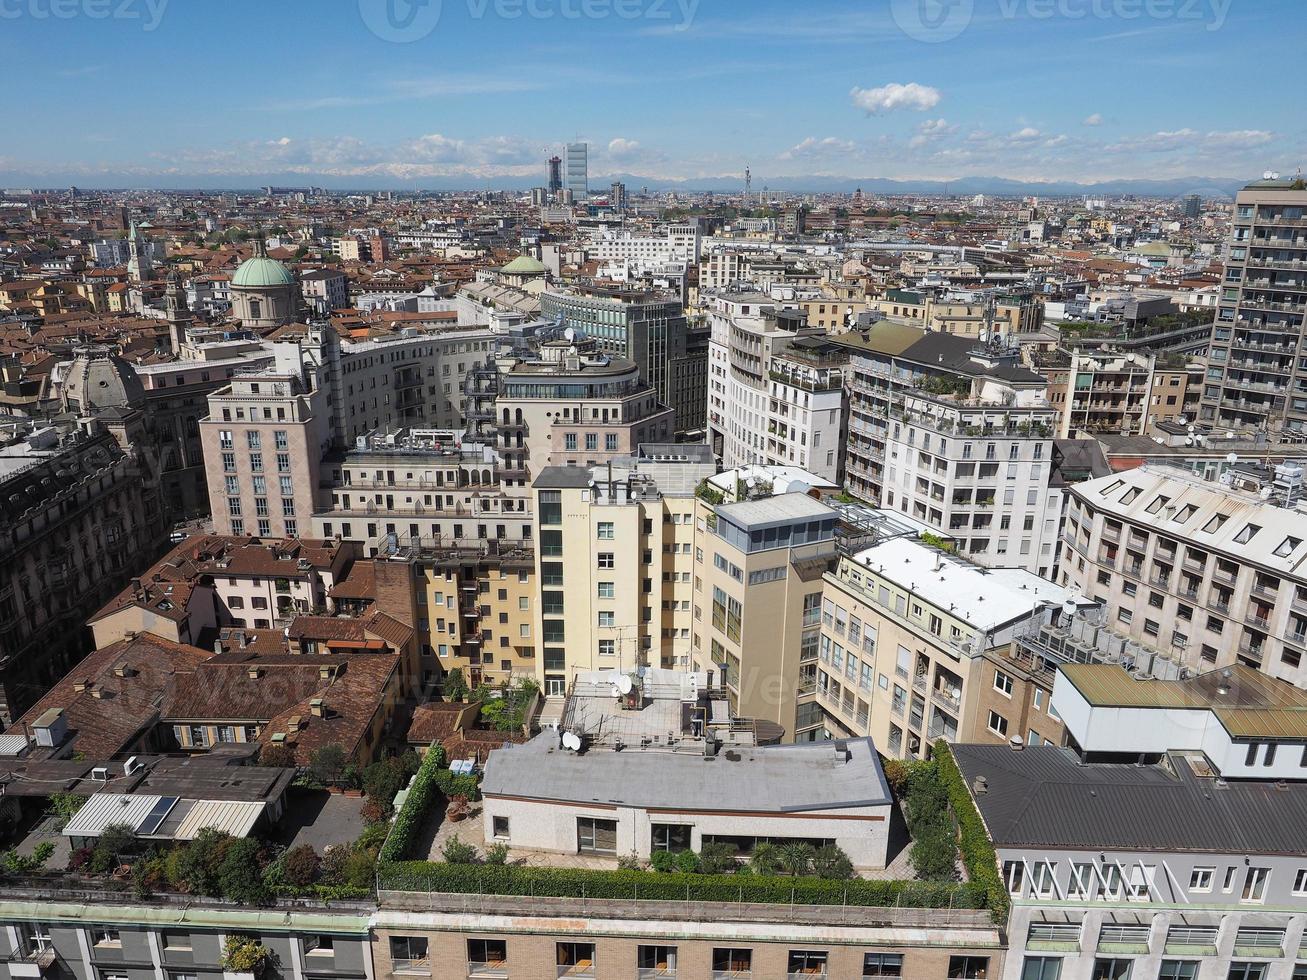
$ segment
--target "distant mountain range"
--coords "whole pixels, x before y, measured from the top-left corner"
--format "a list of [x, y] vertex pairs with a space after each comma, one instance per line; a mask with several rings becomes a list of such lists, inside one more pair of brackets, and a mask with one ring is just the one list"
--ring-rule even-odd
[[[754, 192], [771, 191], [789, 194], [851, 193], [860, 188], [868, 195], [926, 194], [930, 195], [1063, 196], [1113, 197], [1130, 194], [1149, 197], [1171, 197], [1197, 193], [1207, 198], [1230, 198], [1252, 178], [1194, 176], [1157, 179], [1119, 179], [1096, 182], [1055, 181], [1039, 182], [992, 176], [969, 176], [951, 180], [824, 176], [754, 177]], [[291, 173], [227, 177], [219, 175], [182, 175], [150, 176], [107, 173], [91, 178], [86, 175], [49, 173], [39, 174], [0, 171], [0, 186], [8, 188], [65, 188], [72, 185], [88, 188], [187, 190], [251, 190], [262, 186], [295, 187], [315, 186], [337, 191], [418, 190], [493, 190], [526, 191], [543, 183], [531, 177], [495, 177], [475, 179], [463, 176], [431, 177], [409, 182], [387, 177], [332, 176]], [[598, 192], [614, 181], [622, 181], [633, 191], [646, 186], [652, 191], [740, 193], [743, 181], [734, 175], [680, 179], [631, 174], [593, 175], [590, 186]]]

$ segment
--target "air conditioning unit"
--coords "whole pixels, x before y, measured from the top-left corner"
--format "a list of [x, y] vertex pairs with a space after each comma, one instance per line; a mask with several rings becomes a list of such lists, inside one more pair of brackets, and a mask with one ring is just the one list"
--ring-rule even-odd
[[131, 756], [124, 762], [124, 774], [129, 776], [143, 767], [137, 756]]
[[107, 782], [108, 778], [108, 771], [107, 767], [96, 767], [91, 770], [91, 779], [102, 782]]

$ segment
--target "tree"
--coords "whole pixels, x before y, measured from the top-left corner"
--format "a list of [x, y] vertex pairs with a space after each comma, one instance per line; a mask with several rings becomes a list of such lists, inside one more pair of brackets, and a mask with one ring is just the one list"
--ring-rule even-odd
[[218, 882], [223, 896], [245, 905], [258, 906], [270, 903], [271, 895], [263, 880], [260, 859], [261, 847], [259, 841], [249, 838], [234, 840], [228, 847], [219, 867]]
[[458, 836], [453, 836], [443, 845], [442, 854], [447, 864], [471, 864], [476, 863], [478, 853], [475, 847], [462, 841]]
[[778, 858], [781, 868], [788, 874], [796, 876], [802, 876], [809, 873], [814, 851], [812, 845], [803, 842], [791, 841], [778, 846]]
[[94, 847], [90, 861], [90, 872], [97, 874], [103, 874], [114, 870], [122, 861], [122, 856], [133, 848], [135, 841], [134, 831], [129, 827], [121, 824], [111, 824], [103, 829]]
[[260, 748], [259, 759], [259, 765], [277, 768], [292, 768], [296, 766], [294, 750], [291, 746], [284, 743], [266, 743]]
[[930, 881], [946, 881], [956, 879], [957, 846], [950, 828], [940, 821], [922, 825], [922, 832], [914, 835], [911, 854], [911, 863], [918, 878]]
[[238, 934], [229, 934], [225, 940], [221, 967], [226, 971], [233, 972], [258, 973], [272, 956], [271, 951], [251, 937]]
[[310, 758], [310, 770], [314, 778], [324, 785], [335, 785], [339, 779], [345, 765], [346, 759], [345, 752], [340, 745], [333, 743], [319, 747], [313, 752]]
[[306, 887], [313, 884], [317, 879], [321, 860], [312, 845], [306, 843], [297, 846], [288, 851], [283, 860], [283, 867], [286, 880], [292, 885], [299, 887]]
[[750, 859], [750, 865], [757, 874], [764, 875], [776, 875], [781, 867], [780, 861], [779, 848], [774, 844], [765, 841], [756, 844]]
[[851, 861], [845, 853], [838, 847], [834, 845], [826, 845], [814, 851], [811, 864], [813, 872], [821, 878], [847, 880], [853, 876], [853, 866]]
[[219, 876], [220, 869], [229, 848], [235, 840], [230, 835], [211, 828], [205, 828], [199, 832], [195, 839], [182, 849], [176, 863], [169, 876], [174, 884], [185, 884], [192, 894], [220, 897], [222, 892]]
[[461, 668], [455, 667], [446, 674], [443, 683], [443, 692], [446, 700], [453, 702], [461, 702], [467, 697], [469, 690]]
[[391, 758], [374, 762], [362, 772], [362, 786], [369, 799], [379, 807], [384, 815], [388, 815], [391, 811], [395, 796], [403, 787], [407, 780], [403, 763], [399, 759]]
[[699, 855], [699, 867], [703, 874], [719, 874], [734, 870], [736, 863], [737, 848], [724, 842], [710, 842], [702, 845]]

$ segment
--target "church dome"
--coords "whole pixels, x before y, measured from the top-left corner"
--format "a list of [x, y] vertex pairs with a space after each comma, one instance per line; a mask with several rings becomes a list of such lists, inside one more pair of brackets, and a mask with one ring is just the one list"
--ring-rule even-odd
[[513, 276], [534, 276], [545, 275], [548, 271], [546, 266], [537, 260], [527, 255], [522, 255], [513, 260], [501, 269], [501, 274]]
[[241, 263], [234, 274], [231, 283], [232, 287], [264, 288], [294, 285], [294, 276], [288, 268], [276, 260], [261, 256], [256, 256]]
[[143, 385], [133, 367], [106, 347], [98, 346], [79, 350], [65, 378], [63, 385], [63, 401], [66, 410], [89, 414], [106, 409], [131, 407], [141, 404], [145, 397]]

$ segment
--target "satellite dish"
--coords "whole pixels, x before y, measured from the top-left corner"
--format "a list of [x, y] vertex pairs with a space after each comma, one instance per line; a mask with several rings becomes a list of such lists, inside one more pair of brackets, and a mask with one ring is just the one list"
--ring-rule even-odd
[[576, 337], [576, 332], [574, 328], [568, 326], [563, 333], [564, 339], [569, 343], [574, 341]]
[[581, 738], [574, 732], [568, 731], [563, 734], [562, 739], [562, 744], [564, 748], [573, 751], [579, 751], [581, 747]]
[[620, 695], [625, 695], [631, 693], [633, 686], [633, 681], [629, 675], [621, 674], [617, 680], [615, 686]]

